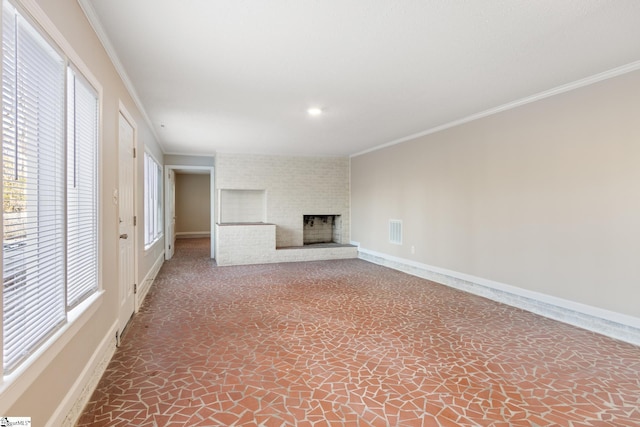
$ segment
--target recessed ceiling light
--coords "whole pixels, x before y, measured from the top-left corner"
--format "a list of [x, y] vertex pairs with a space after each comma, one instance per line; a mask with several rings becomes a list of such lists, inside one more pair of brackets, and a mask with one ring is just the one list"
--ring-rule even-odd
[[320, 108], [314, 107], [307, 109], [308, 114], [312, 116], [318, 116], [322, 114], [323, 112], [324, 111]]

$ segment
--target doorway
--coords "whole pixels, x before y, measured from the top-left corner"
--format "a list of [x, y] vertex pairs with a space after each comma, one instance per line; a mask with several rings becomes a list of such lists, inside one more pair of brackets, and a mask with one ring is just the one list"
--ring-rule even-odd
[[210, 216], [209, 220], [210, 224], [210, 258], [215, 259], [215, 235], [214, 231], [215, 221], [214, 209], [215, 201], [214, 172], [214, 167], [174, 165], [165, 165], [165, 187], [166, 191], [165, 198], [165, 235], [169, 237], [165, 241], [165, 259], [168, 260], [173, 256], [173, 252], [175, 248], [176, 230], [176, 173], [187, 173], [191, 174], [196, 173], [209, 175], [210, 183]]
[[119, 238], [119, 308], [118, 341], [132, 316], [135, 308], [135, 260], [136, 256], [135, 244], [135, 131], [133, 121], [121, 110], [119, 116], [119, 131], [118, 136], [119, 158], [118, 166], [119, 170], [118, 193], [116, 199], [118, 204]]

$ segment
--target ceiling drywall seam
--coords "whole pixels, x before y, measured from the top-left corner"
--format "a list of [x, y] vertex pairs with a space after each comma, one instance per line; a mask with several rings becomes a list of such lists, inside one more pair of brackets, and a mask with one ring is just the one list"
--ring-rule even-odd
[[640, 60], [626, 65], [566, 84], [511, 102], [457, 120], [417, 133], [353, 154], [348, 157], [352, 158], [405, 142], [464, 124], [479, 119], [521, 106], [530, 103], [593, 84], [608, 79], [638, 70], [640, 69]]
[[136, 91], [134, 86], [128, 76], [106, 33], [102, 27], [94, 9], [88, 0], [77, 0], [80, 6], [103, 46], [106, 51], [108, 56], [113, 64], [140, 113], [146, 122], [157, 142], [164, 155], [165, 153], [165, 148], [155, 129], [152, 122], [145, 109]]

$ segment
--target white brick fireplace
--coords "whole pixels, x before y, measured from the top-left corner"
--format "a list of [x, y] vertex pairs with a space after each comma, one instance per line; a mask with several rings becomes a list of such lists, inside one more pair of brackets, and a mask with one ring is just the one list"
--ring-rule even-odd
[[[349, 246], [349, 158], [268, 156], [219, 153], [216, 157], [216, 183], [218, 198], [218, 211], [216, 219], [216, 259], [219, 265], [262, 263], [357, 257], [357, 249]], [[321, 240], [333, 242], [333, 247], [318, 247]], [[305, 238], [305, 223], [314, 230]], [[326, 238], [328, 231], [332, 235]]]

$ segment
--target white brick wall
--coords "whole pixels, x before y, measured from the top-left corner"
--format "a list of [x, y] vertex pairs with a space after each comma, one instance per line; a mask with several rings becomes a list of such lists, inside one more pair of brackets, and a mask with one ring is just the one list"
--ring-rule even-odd
[[[341, 243], [349, 243], [350, 238], [349, 197], [349, 158], [267, 156], [217, 153], [216, 157], [215, 180], [217, 189], [266, 190], [266, 222], [276, 224], [276, 247], [303, 246], [303, 215], [320, 214], [341, 215]], [[217, 254], [225, 250], [222, 246]]]
[[262, 225], [228, 225], [226, 226], [216, 225], [216, 258], [217, 264], [221, 266], [230, 265], [253, 264], [268, 263], [273, 262], [275, 250], [275, 225], [269, 224]]
[[264, 190], [248, 190], [226, 189], [219, 192], [220, 214], [220, 218], [216, 218], [216, 222], [227, 223], [232, 222], [266, 222], [265, 217], [265, 213], [266, 194]]
[[291, 248], [276, 250], [275, 241], [276, 226], [272, 224], [263, 224], [261, 225], [216, 225], [216, 261], [219, 266], [286, 262], [309, 261], [335, 259], [356, 258], [359, 250], [354, 246], [307, 248]]

